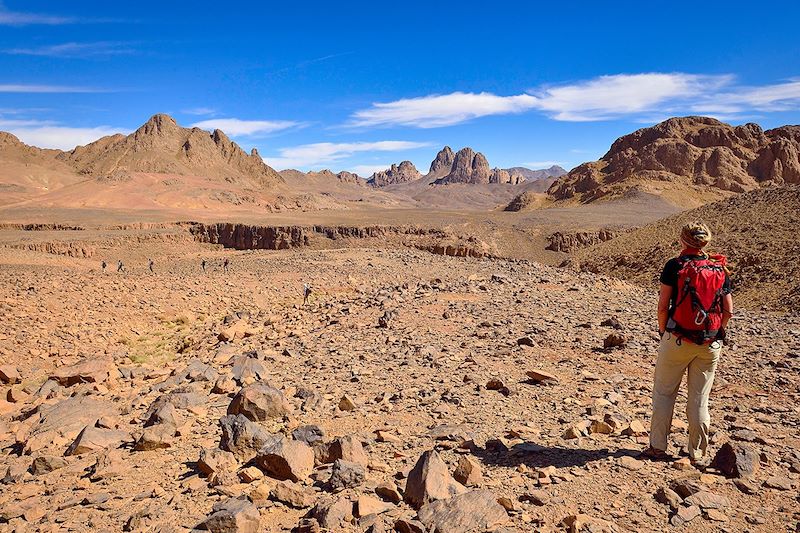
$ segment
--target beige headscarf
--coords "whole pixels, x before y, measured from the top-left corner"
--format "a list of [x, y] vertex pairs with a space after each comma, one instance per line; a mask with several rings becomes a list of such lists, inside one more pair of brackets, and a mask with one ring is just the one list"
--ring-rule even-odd
[[684, 246], [696, 249], [701, 249], [707, 245], [711, 239], [711, 232], [707, 225], [699, 221], [695, 221], [687, 224], [682, 228], [681, 232], [680, 239]]

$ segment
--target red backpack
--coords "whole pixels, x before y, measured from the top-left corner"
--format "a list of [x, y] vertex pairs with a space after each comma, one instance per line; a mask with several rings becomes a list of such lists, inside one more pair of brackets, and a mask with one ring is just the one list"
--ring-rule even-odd
[[684, 259], [678, 274], [678, 290], [675, 303], [670, 313], [667, 329], [696, 344], [708, 344], [716, 339], [721, 328], [723, 308], [724, 286], [726, 279], [726, 257], [719, 255], [688, 259]]

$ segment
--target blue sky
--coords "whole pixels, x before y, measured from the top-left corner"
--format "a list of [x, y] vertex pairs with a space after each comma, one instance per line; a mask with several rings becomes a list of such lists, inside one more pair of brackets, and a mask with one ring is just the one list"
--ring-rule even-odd
[[157, 111], [172, 114], [181, 125], [223, 129], [247, 150], [253, 147], [275, 168], [354, 170], [363, 175], [408, 158], [424, 172], [440, 146], [470, 146], [484, 153], [492, 166], [571, 166], [600, 157], [616, 137], [674, 115], [707, 114], [735, 124], [754, 121], [766, 128], [800, 123], [800, 5], [796, 2], [648, 2], [524, 2], [293, 2], [289, 3], [151, 2], [74, 2], [0, 0], [0, 130], [10, 131], [32, 145], [68, 149], [110, 133], [132, 131]]

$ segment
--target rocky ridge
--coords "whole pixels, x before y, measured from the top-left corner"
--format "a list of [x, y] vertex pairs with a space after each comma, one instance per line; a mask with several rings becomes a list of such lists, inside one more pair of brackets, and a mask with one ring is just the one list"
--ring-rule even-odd
[[422, 175], [410, 161], [402, 161], [399, 165], [393, 164], [389, 169], [374, 173], [366, 183], [375, 187], [381, 187], [401, 183], [406, 183], [420, 179]]
[[764, 184], [778, 185], [800, 183], [800, 126], [785, 126], [765, 131], [756, 124], [750, 123], [735, 127], [708, 117], [682, 117], [669, 119], [654, 126], [641, 129], [617, 139], [606, 154], [598, 161], [585, 163], [575, 168], [551, 186], [548, 192], [555, 200], [577, 199], [583, 203], [618, 195], [631, 188], [650, 182], [659, 188], [675, 186], [693, 187], [711, 191], [740, 193]]

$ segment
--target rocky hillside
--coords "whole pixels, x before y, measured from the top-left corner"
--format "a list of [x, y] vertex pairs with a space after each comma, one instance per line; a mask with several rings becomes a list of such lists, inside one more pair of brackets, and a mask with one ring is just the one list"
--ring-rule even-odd
[[632, 188], [642, 188], [652, 190], [678, 189], [687, 193], [696, 192], [736, 193], [750, 190], [761, 184], [783, 184], [800, 183], [800, 126], [787, 126], [765, 131], [759, 125], [751, 123], [735, 127], [707, 117], [684, 117], [670, 119], [651, 127], [640, 129], [615, 141], [608, 152], [598, 161], [581, 164], [552, 185], [548, 192], [556, 200], [576, 199], [585, 202], [616, 196]]
[[392, 164], [390, 168], [386, 170], [377, 172], [372, 175], [367, 182], [370, 186], [381, 187], [394, 184], [405, 183], [420, 179], [422, 175], [410, 161], [403, 161], [398, 165]]
[[679, 252], [678, 236], [680, 228], [688, 221], [700, 219], [708, 223], [714, 235], [710, 248], [714, 252], [722, 253], [731, 259], [737, 298], [751, 307], [764, 306], [771, 309], [800, 311], [800, 245], [797, 240], [797, 230], [800, 226], [800, 186], [787, 186], [778, 188], [758, 189], [670, 217], [609, 241], [584, 250], [575, 255], [574, 261], [584, 270], [604, 273], [654, 287], [661, 267], [667, 259]]
[[182, 128], [168, 115], [156, 114], [133, 133], [127, 136], [119, 134], [102, 138], [95, 142], [58, 155], [58, 159], [67, 163], [83, 174], [94, 176], [109, 176], [119, 172], [132, 173], [138, 172], [204, 176], [212, 178], [232, 180], [246, 178], [266, 187], [282, 183], [282, 178], [272, 168], [265, 164], [255, 149], [248, 155], [219, 129], [210, 133], [199, 128]]
[[492, 172], [486, 158], [482, 153], [473, 151], [470, 147], [460, 149], [455, 155], [452, 166], [449, 172], [441, 178], [437, 179], [434, 183], [438, 185], [456, 183], [465, 183], [472, 184], [489, 183]]

